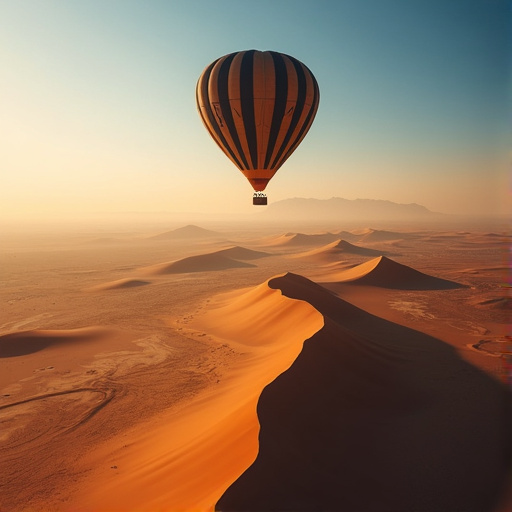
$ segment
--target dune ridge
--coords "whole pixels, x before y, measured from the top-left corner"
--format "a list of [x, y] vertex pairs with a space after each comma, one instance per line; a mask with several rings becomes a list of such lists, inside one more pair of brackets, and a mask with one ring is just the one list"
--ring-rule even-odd
[[111, 512], [168, 510], [173, 512], [210, 511], [222, 493], [251, 463], [257, 455], [257, 438], [259, 425], [256, 414], [256, 405], [262, 389], [291, 365], [302, 348], [304, 341], [323, 327], [323, 318], [311, 305], [304, 301], [291, 299], [267, 281], [258, 286], [216, 297], [205, 312], [187, 325], [196, 332], [208, 334], [213, 351], [227, 344], [239, 353], [239, 362], [232, 367], [225, 379], [189, 401], [179, 412], [169, 411], [151, 419], [151, 425], [142, 424], [130, 437], [132, 441], [129, 446], [119, 446], [112, 455], [111, 444], [91, 455], [93, 466], [101, 466], [101, 461], [108, 457], [121, 471], [117, 471], [114, 479], [111, 470], [101, 472], [82, 484], [79, 500], [84, 511]]
[[510, 393], [497, 382], [462, 360], [450, 346], [423, 333], [380, 319], [340, 299], [321, 286], [298, 275], [287, 274], [269, 281], [269, 286], [280, 290], [285, 296], [303, 301], [313, 306], [324, 317], [324, 327], [305, 342], [302, 350], [290, 368], [265, 387], [258, 401], [259, 449], [256, 461], [224, 492], [215, 509], [223, 512], [275, 510], [314, 511], [318, 510], [373, 511], [382, 510], [432, 512], [479, 512], [492, 510], [503, 491], [510, 466], [512, 421]]

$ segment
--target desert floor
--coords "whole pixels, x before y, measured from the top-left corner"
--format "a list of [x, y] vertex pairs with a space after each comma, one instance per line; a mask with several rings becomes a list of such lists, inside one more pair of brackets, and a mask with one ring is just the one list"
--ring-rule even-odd
[[190, 511], [223, 510], [304, 510], [465, 512], [508, 509], [502, 494], [510, 468], [511, 430], [507, 354], [512, 354], [510, 324], [511, 300], [507, 260], [510, 241], [502, 232], [399, 227], [383, 230], [370, 227], [307, 228], [290, 232], [278, 227], [213, 224], [106, 228], [6, 230], [1, 239], [0, 382], [0, 508], [1, 512], [48, 511], [101, 512], [128, 511]]

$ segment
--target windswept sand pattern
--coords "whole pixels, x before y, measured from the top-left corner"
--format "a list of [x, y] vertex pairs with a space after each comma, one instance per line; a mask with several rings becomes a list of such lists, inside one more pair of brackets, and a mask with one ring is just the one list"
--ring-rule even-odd
[[[0, 414], [2, 421], [0, 440], [0, 471], [2, 475], [0, 499], [0, 510], [18, 512], [21, 498], [24, 510], [67, 510], [66, 499], [61, 499], [61, 490], [84, 476], [81, 463], [91, 448], [107, 443], [131, 426], [154, 415], [154, 402], [155, 396], [164, 408], [172, 407], [191, 397], [217, 378], [219, 364], [210, 364], [217, 356], [203, 343], [176, 334], [171, 346], [157, 336], [133, 340], [106, 329], [88, 328], [63, 331], [31, 331], [2, 337], [3, 346], [9, 346], [8, 354], [1, 361], [8, 373], [0, 375], [0, 386], [3, 390], [0, 399]], [[21, 378], [18, 385], [8, 385], [8, 376], [18, 374]], [[44, 361], [48, 364], [30, 372], [30, 367]], [[168, 377], [172, 375], [172, 388], [167, 385]], [[21, 490], [18, 485], [21, 480], [24, 484]], [[82, 503], [78, 500], [74, 509]]]

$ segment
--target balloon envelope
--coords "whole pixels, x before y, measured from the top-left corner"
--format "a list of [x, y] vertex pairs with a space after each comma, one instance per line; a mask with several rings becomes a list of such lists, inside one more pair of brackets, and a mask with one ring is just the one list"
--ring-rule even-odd
[[269, 181], [302, 141], [312, 124], [319, 104], [319, 89], [316, 79], [308, 68], [294, 57], [272, 51], [248, 50], [229, 54], [218, 59], [205, 68], [198, 81], [196, 91], [197, 107], [203, 122], [212, 137], [223, 151], [246, 177], [256, 191], [264, 190]]

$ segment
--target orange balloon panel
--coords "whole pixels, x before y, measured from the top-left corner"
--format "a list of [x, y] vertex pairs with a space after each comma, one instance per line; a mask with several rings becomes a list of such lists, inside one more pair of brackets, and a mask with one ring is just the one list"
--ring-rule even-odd
[[319, 103], [319, 89], [316, 79], [308, 68], [294, 57], [272, 51], [247, 50], [230, 54], [216, 60], [205, 69], [198, 80], [196, 91], [197, 106], [203, 122], [212, 137], [223, 151], [242, 172], [256, 191], [263, 191], [268, 182], [301, 142], [312, 125]]

